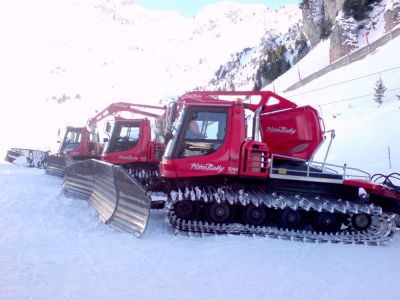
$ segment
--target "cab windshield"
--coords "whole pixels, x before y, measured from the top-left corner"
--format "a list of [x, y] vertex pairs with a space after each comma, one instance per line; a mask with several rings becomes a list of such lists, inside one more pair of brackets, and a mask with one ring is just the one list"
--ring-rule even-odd
[[64, 140], [61, 147], [61, 151], [64, 151], [73, 149], [79, 146], [82, 136], [82, 128], [77, 128], [75, 129], [68, 129], [65, 135]]
[[167, 157], [176, 157], [181, 158], [205, 155], [209, 154], [219, 149], [223, 144], [226, 136], [227, 118], [227, 109], [223, 108], [213, 109], [209, 109], [201, 107], [186, 109], [180, 116], [176, 123], [176, 127], [173, 132], [174, 133], [174, 137], [169, 143], [166, 150]]
[[123, 122], [115, 124], [115, 125], [111, 139], [109, 145], [108, 152], [115, 152], [126, 151], [131, 149], [135, 147], [139, 139], [140, 133], [140, 123], [136, 122], [132, 123], [133, 122]]

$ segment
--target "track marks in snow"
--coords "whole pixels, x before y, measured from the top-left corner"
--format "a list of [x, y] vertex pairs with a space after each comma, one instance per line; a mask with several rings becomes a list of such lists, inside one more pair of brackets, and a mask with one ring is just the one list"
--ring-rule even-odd
[[119, 233], [101, 222], [85, 201], [65, 197], [62, 193], [59, 179], [45, 175], [42, 170], [28, 169], [0, 163], [0, 228], [0, 298], [28, 298], [137, 299], [223, 299], [293, 299], [337, 299], [352, 298], [357, 299], [400, 298], [396, 274], [396, 270], [400, 269], [400, 239], [398, 235], [388, 247], [376, 247], [338, 244], [315, 244], [277, 240], [268, 238], [237, 236], [219, 236], [189, 237], [180, 234], [176, 235], [164, 219], [164, 211], [152, 211], [148, 228], [140, 240], [126, 233]]

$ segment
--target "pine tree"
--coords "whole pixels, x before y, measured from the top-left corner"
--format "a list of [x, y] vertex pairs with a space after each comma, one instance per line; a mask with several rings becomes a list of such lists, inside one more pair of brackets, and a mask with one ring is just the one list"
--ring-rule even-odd
[[310, 0], [302, 0], [299, 5], [300, 10], [301, 9], [306, 8], [304, 9], [309, 9], [310, 7]]
[[355, 20], [360, 21], [365, 19], [370, 11], [372, 10], [375, 4], [381, 2], [381, 0], [345, 0], [342, 8], [344, 12], [346, 17], [353, 16]]
[[375, 92], [374, 97], [374, 101], [378, 103], [378, 108], [383, 102], [384, 94], [387, 89], [384, 85], [382, 79], [380, 78], [376, 81], [374, 90]]
[[321, 25], [321, 30], [320, 37], [322, 40], [326, 40], [330, 35], [332, 33], [332, 29], [333, 25], [332, 26], [332, 21], [328, 19], [327, 19], [323, 21]]

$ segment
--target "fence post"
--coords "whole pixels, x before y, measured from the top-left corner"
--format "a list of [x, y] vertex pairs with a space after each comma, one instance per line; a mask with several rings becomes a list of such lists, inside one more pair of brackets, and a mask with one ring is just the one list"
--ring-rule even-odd
[[391, 159], [390, 146], [388, 146], [388, 153], [389, 165], [389, 169], [391, 169]]

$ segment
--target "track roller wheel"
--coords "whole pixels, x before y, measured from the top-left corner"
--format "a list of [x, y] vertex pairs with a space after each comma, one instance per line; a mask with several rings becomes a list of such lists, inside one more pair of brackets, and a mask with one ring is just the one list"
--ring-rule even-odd
[[365, 213], [359, 213], [361, 214], [356, 214], [352, 216], [351, 221], [352, 227], [358, 230], [365, 230], [369, 227], [371, 223], [371, 216]]
[[243, 211], [243, 212], [242, 216], [245, 223], [249, 225], [259, 226], [265, 223], [267, 217], [267, 213], [265, 207], [261, 206], [248, 205]]
[[302, 222], [302, 216], [300, 212], [299, 211], [288, 208], [287, 208], [283, 210], [283, 211], [280, 218], [281, 224], [284, 227], [290, 229], [294, 229], [299, 228]]
[[190, 220], [197, 218], [199, 211], [199, 204], [194, 201], [188, 200], [184, 200], [176, 203], [175, 202], [174, 209], [175, 213], [177, 217]]
[[316, 218], [315, 224], [317, 230], [323, 232], [333, 232], [337, 230], [339, 226], [338, 227], [339, 223], [334, 213], [326, 212], [321, 212]]
[[206, 210], [207, 219], [211, 222], [220, 223], [226, 222], [229, 218], [231, 214], [231, 209], [229, 205], [225, 203], [214, 203], [210, 205], [209, 205]]

